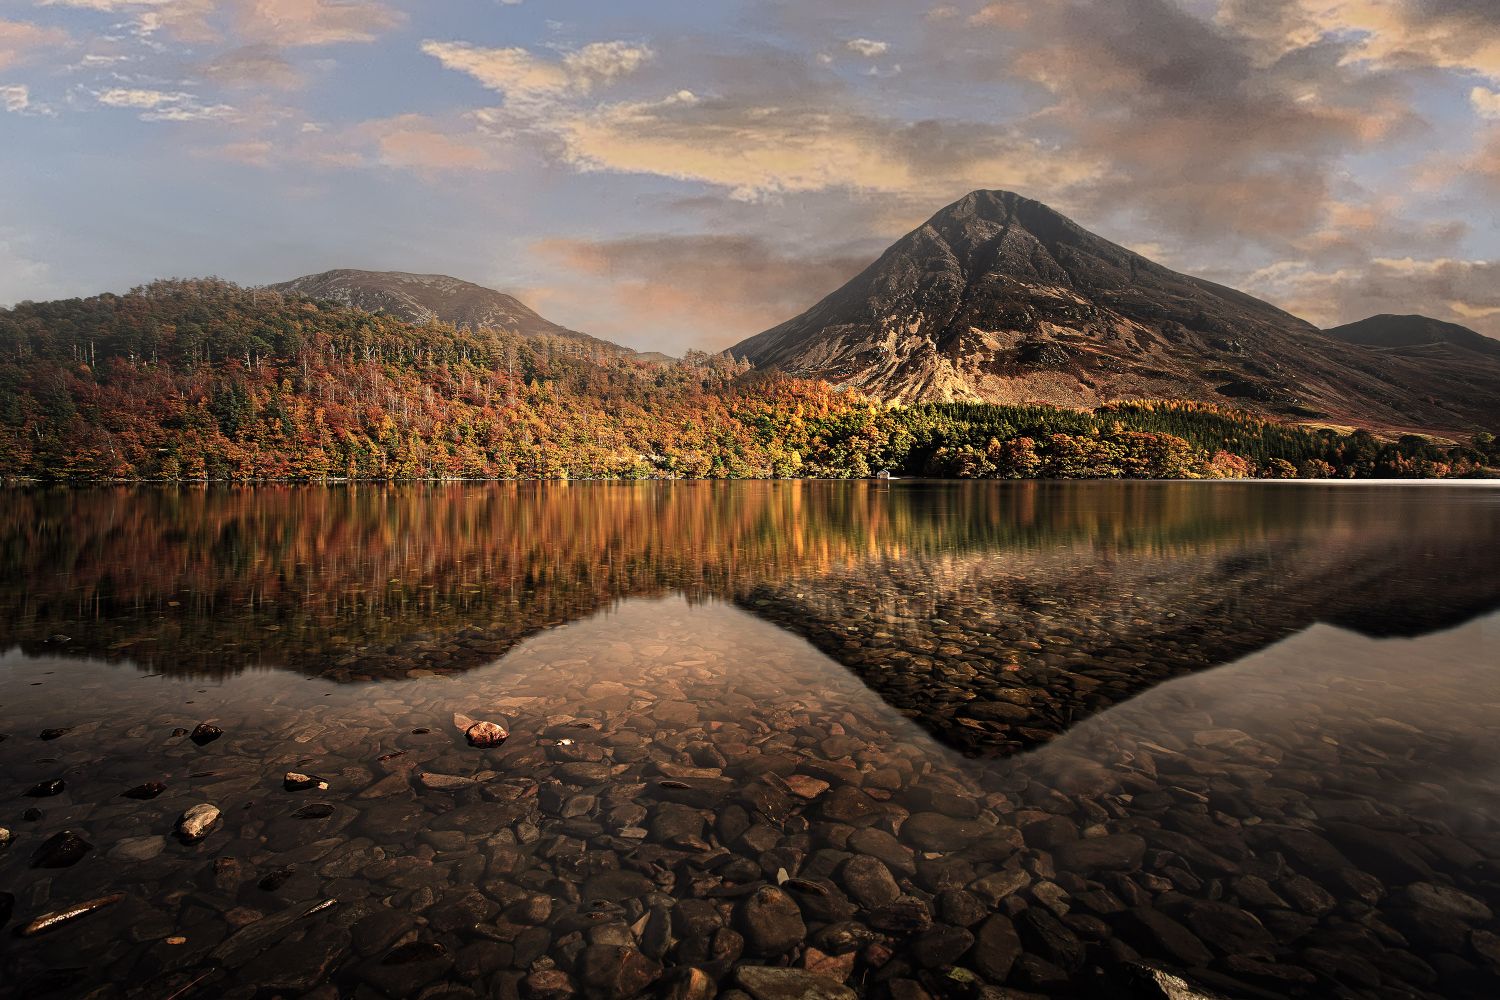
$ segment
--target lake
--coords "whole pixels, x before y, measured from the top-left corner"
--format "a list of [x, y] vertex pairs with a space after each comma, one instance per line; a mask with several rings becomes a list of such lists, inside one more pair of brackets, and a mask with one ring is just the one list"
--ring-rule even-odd
[[[10, 489], [0, 515], [0, 897], [0, 995], [34, 997], [838, 997], [1495, 997], [1500, 983], [1500, 487], [1481, 483], [788, 482], [199, 488]], [[472, 747], [488, 721], [510, 733], [499, 746]]]

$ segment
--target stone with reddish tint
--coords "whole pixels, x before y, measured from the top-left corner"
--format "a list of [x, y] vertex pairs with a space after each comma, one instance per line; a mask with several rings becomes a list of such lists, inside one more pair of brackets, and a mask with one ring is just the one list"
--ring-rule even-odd
[[509, 734], [505, 728], [496, 723], [485, 721], [473, 723], [465, 733], [468, 744], [477, 748], [490, 748], [499, 746], [507, 740]]

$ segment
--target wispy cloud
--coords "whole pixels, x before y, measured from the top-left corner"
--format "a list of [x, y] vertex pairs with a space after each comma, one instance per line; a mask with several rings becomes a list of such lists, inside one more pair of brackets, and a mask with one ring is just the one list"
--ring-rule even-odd
[[446, 68], [468, 74], [487, 88], [503, 93], [508, 100], [519, 102], [568, 93], [587, 93], [597, 84], [610, 82], [635, 71], [655, 56], [649, 47], [621, 41], [595, 42], [565, 53], [559, 60], [540, 55], [521, 47], [487, 48], [464, 43], [427, 40], [420, 47], [424, 53], [437, 59]]
[[106, 107], [138, 110], [143, 121], [185, 122], [233, 119], [238, 113], [234, 107], [223, 104], [204, 104], [193, 94], [142, 88], [114, 87], [95, 94], [98, 103]]

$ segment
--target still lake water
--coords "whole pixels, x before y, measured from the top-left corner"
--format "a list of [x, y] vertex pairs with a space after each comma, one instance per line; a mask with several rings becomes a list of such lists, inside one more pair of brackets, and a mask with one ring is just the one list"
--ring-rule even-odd
[[[0, 511], [0, 810], [0, 996], [200, 997], [751, 996], [1168, 996], [1172, 973], [1222, 997], [1495, 997], [1500, 989], [1500, 491], [1486, 484], [939, 483], [901, 481], [7, 491]], [[175, 832], [185, 810], [206, 802], [221, 811], [205, 838], [187, 843]], [[19, 933], [39, 917], [104, 897], [111, 903], [39, 934]], [[512, 734], [500, 748], [470, 748], [461, 726], [498, 721]], [[286, 772], [307, 773], [329, 786], [289, 790]], [[203, 722], [223, 731], [204, 743], [187, 734]]]

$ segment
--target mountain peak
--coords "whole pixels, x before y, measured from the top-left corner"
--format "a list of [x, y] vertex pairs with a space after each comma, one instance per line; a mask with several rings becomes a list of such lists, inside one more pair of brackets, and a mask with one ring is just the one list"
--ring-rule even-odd
[[1474, 423], [1477, 403], [1446, 406], [1430, 372], [1400, 372], [1414, 388], [1393, 390], [1380, 358], [1320, 335], [1312, 325], [1245, 293], [1172, 270], [1089, 231], [1041, 202], [1004, 190], [976, 190], [940, 210], [850, 281], [802, 314], [731, 348], [736, 356], [798, 376], [819, 377], [892, 401], [981, 401], [1091, 407], [1120, 399], [1181, 398], [1232, 405], [1279, 417], [1318, 417], [1385, 426], [1463, 426]]

